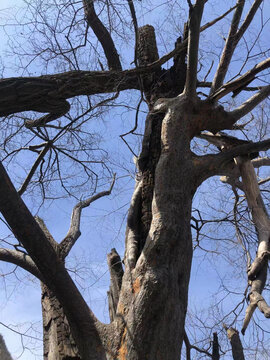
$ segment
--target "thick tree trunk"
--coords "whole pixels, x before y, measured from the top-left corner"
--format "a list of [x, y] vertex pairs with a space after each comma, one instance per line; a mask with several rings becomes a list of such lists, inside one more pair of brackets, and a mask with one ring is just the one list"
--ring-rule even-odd
[[77, 347], [71, 333], [70, 327], [61, 305], [57, 299], [48, 288], [46, 285], [42, 284], [41, 286], [42, 290], [42, 304], [43, 326], [44, 355], [44, 360], [77, 360], [81, 359], [79, 356]]
[[161, 152], [156, 169], [151, 213], [152, 217], [150, 230], [144, 246], [134, 269], [127, 268], [124, 275], [117, 312], [119, 317], [125, 320], [121, 338], [121, 342], [114, 359], [120, 359], [137, 360], [141, 359], [158, 360], [179, 360], [184, 333], [184, 328], [187, 305], [188, 289], [192, 255], [192, 242], [190, 228], [191, 206], [193, 197], [197, 184], [194, 183], [194, 171], [192, 163], [192, 156], [189, 148], [190, 144], [190, 137], [188, 125], [192, 120], [191, 106], [187, 102], [185, 96], [181, 96], [170, 100], [169, 108], [162, 122], [161, 141]]

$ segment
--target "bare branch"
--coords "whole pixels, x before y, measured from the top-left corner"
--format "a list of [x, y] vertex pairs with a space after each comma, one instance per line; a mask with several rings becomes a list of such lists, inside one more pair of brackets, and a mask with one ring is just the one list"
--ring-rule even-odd
[[110, 272], [110, 289], [108, 293], [110, 318], [111, 322], [115, 319], [116, 312], [121, 288], [123, 273], [124, 275], [121, 258], [120, 257], [116, 250], [113, 248], [109, 254], [107, 256], [107, 260]]
[[270, 95], [270, 85], [263, 87], [254, 95], [247, 100], [237, 108], [229, 113], [235, 120], [235, 122], [240, 119], [244, 116], [248, 114], [250, 112], [260, 103]]
[[80, 228], [81, 213], [83, 208], [87, 207], [93, 202], [105, 196], [110, 195], [114, 185], [115, 181], [115, 173], [109, 190], [100, 192], [91, 197], [76, 204], [74, 208], [72, 213], [70, 227], [66, 236], [61, 242], [59, 246], [60, 255], [63, 260], [69, 253], [75, 243], [80, 236], [81, 235]]
[[227, 73], [235, 48], [249, 26], [255, 15], [259, 7], [263, 0], [255, 0], [249, 11], [247, 16], [239, 30], [238, 29], [239, 24], [241, 19], [243, 8], [246, 0], [238, 0], [237, 5], [232, 21], [231, 26], [221, 57], [213, 82], [210, 94], [213, 94], [222, 84]]
[[216, 332], [214, 332], [213, 335], [212, 353], [212, 360], [218, 360], [220, 359], [219, 346], [218, 336]]
[[48, 142], [44, 147], [42, 151], [39, 154], [37, 158], [27, 176], [22, 185], [18, 191], [18, 194], [21, 195], [24, 193], [28, 186], [38, 167], [43, 160], [46, 154], [50, 148], [51, 144]]
[[130, 10], [131, 15], [134, 28], [135, 40], [135, 47], [134, 62], [137, 68], [138, 64], [137, 62], [138, 56], [137, 58], [138, 44], [138, 23], [136, 15], [135, 8], [133, 2], [133, 0], [128, 0], [128, 3]]
[[243, 347], [239, 336], [239, 332], [235, 329], [231, 327], [232, 328], [227, 328], [224, 324], [225, 331], [226, 329], [227, 335], [228, 337], [232, 347], [232, 351], [233, 359], [236, 360], [245, 360], [243, 349]]
[[73, 333], [76, 343], [83, 358], [92, 359], [100, 358], [100, 350], [101, 348], [100, 339], [96, 329], [97, 320], [91, 311], [66, 270], [62, 261], [60, 261], [55, 251], [36, 221], [18, 194], [6, 172], [2, 164], [0, 164], [0, 193], [2, 194], [0, 200], [0, 210], [16, 237], [23, 245], [35, 263], [44, 278], [44, 282], [49, 286], [63, 306]]
[[[7, 116], [19, 112], [30, 110], [50, 114], [37, 120], [37, 124], [45, 123], [59, 117], [62, 114], [69, 110], [69, 104], [64, 100], [82, 95], [89, 95], [114, 92], [130, 89], [136, 89], [140, 90], [140, 82], [137, 74], [145, 74], [158, 68], [182, 51], [186, 51], [187, 38], [173, 50], [159, 59], [148, 65], [129, 70], [121, 71], [104, 71], [100, 72], [94, 71], [73, 71], [52, 75], [46, 75], [38, 77], [25, 77], [4, 79], [0, 80], [0, 116]], [[201, 27], [200, 31], [206, 30], [229, 13], [233, 8], [221, 16]], [[34, 125], [32, 121], [28, 126]], [[56, 113], [54, 109], [58, 109]]]
[[240, 88], [243, 89], [252, 81], [254, 80], [256, 74], [270, 67], [270, 58], [269, 58], [265, 60], [256, 65], [252, 69], [248, 71], [237, 79], [228, 83], [225, 84], [209, 97], [213, 100], [218, 100], [226, 95], [231, 92], [234, 92]]
[[243, 23], [238, 31], [236, 35], [237, 40], [237, 44], [239, 41], [242, 37], [252, 21], [257, 11], [263, 0], [254, 0], [254, 1]]
[[25, 253], [15, 250], [1, 248], [0, 251], [0, 259], [1, 261], [5, 261], [11, 263], [20, 267], [27, 271], [36, 277], [41, 281], [44, 281], [43, 277], [33, 261], [30, 256], [25, 254]]
[[237, 44], [236, 39], [236, 35], [239, 24], [241, 19], [243, 8], [244, 8], [245, 0], [238, 0], [234, 14], [229, 32], [221, 57], [212, 85], [210, 92], [210, 94], [214, 93], [222, 84], [226, 75], [228, 68], [230, 64], [233, 53]]
[[260, 158], [252, 160], [252, 163], [255, 168], [258, 168], [262, 166], [270, 166], [270, 158], [268, 157], [262, 157], [264, 158]]
[[141, 203], [142, 189], [142, 180], [136, 184], [135, 190], [132, 197], [129, 210], [128, 217], [126, 235], [125, 253], [124, 262], [125, 266], [132, 270], [135, 268], [139, 253], [139, 228], [139, 220]]
[[250, 304], [246, 312], [245, 320], [243, 325], [242, 332], [244, 334], [255, 308], [258, 307], [264, 314], [267, 318], [270, 317], [270, 308], [265, 301], [261, 294], [266, 283], [269, 251], [270, 225], [270, 220], [265, 207], [260, 191], [255, 170], [250, 160], [238, 158], [236, 160], [239, 167], [245, 194], [256, 230], [259, 243], [256, 258], [248, 271], [248, 276], [250, 280], [252, 280], [250, 295], [249, 296]]
[[268, 150], [270, 147], [270, 138], [269, 140], [259, 141], [261, 142], [249, 143], [245, 144], [236, 146], [228, 150], [225, 150], [218, 154], [205, 155], [200, 157], [196, 157], [196, 161], [198, 162], [198, 170], [202, 178], [206, 179], [214, 175], [219, 175], [223, 174], [223, 169], [226, 168], [227, 164], [235, 158], [239, 156], [247, 155], [261, 151]]
[[184, 90], [188, 96], [194, 97], [196, 95], [197, 79], [198, 54], [199, 45], [200, 24], [205, 2], [204, 0], [197, 0], [196, 3], [191, 10], [191, 13], [189, 25], [188, 48], [187, 53], [188, 57], [187, 66], [187, 72], [185, 90]]
[[192, 349], [193, 349], [198, 352], [206, 355], [210, 357], [212, 357], [212, 355], [206, 350], [200, 348], [196, 346], [191, 344], [188, 338], [186, 331], [184, 333], [184, 339], [185, 345], [187, 350], [187, 359], [189, 359], [192, 359], [189, 357], [189, 358], [188, 357], [189, 355], [190, 357], [190, 351]]
[[87, 22], [94, 32], [102, 46], [106, 57], [107, 58], [108, 66], [110, 70], [121, 70], [122, 68], [120, 60], [114, 43], [112, 39], [110, 34], [101, 21], [97, 15], [95, 11], [94, 4], [94, 0], [83, 0], [85, 14]]

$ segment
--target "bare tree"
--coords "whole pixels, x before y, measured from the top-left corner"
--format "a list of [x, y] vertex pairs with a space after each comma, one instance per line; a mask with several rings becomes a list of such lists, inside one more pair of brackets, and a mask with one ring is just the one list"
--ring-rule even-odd
[[[187, 1], [181, 9], [177, 2], [167, 2], [165, 23], [181, 14], [186, 14], [188, 20], [170, 32], [175, 24], [172, 20], [167, 29], [157, 27], [157, 34], [167, 30], [176, 47], [160, 58], [154, 26], [139, 23], [137, 13], [145, 14], [161, 5], [149, 2], [140, 4], [130, 0], [119, 3], [87, 0], [63, 3], [59, 1], [44, 2], [38, 0], [27, 3], [25, 24], [19, 28], [18, 38], [13, 39], [12, 52], [19, 57], [24, 76], [0, 79], [0, 114], [3, 118], [2, 135], [3, 154], [0, 169], [0, 210], [7, 225], [19, 243], [4, 242], [9, 246], [0, 250], [0, 259], [22, 267], [41, 281], [45, 359], [129, 359], [180, 359], [183, 341], [186, 348], [186, 359], [190, 359], [193, 350], [202, 356], [218, 360], [224, 355], [215, 328], [201, 346], [192, 343], [185, 325], [193, 248], [191, 227], [194, 231], [194, 248], [202, 248], [202, 228], [211, 222], [202, 217], [199, 208], [192, 214], [193, 196], [204, 182], [217, 174], [230, 185], [235, 197], [234, 219], [227, 214], [222, 220], [233, 224], [239, 237], [241, 226], [239, 219], [239, 190], [243, 195], [258, 237], [254, 243], [258, 254], [251, 253], [249, 243], [242, 240], [236, 250], [247, 260], [249, 293], [242, 290], [242, 301], [230, 313], [235, 315], [234, 323], [239, 316], [238, 310], [247, 298], [248, 304], [241, 331], [244, 335], [256, 307], [269, 317], [269, 307], [262, 293], [267, 284], [270, 223], [254, 168], [269, 165], [269, 158], [260, 158], [260, 153], [270, 148], [267, 132], [247, 131], [249, 113], [255, 123], [256, 110], [270, 96], [269, 73], [270, 61], [269, 50], [262, 39], [268, 23], [263, 11], [267, 4], [262, 0], [256, 0], [251, 4], [243, 0], [232, 1], [232, 7], [211, 18], [211, 4], [204, 0]], [[80, 236], [81, 211], [100, 198], [113, 192], [116, 175], [107, 162], [108, 157], [98, 144], [99, 137], [91, 131], [91, 123], [108, 110], [119, 105], [115, 102], [129, 90], [139, 95], [134, 127], [120, 136], [136, 158], [135, 187], [128, 212], [123, 263], [115, 248], [107, 256], [111, 282], [108, 294], [109, 302], [110, 324], [100, 322], [87, 304], [65, 266], [65, 260]], [[61, 185], [58, 194], [77, 198], [67, 235], [59, 242], [53, 238], [42, 219], [34, 217], [26, 203], [26, 195], [40, 191], [41, 205], [53, 196], [55, 183]], [[25, 150], [36, 156], [24, 179], [11, 180], [3, 164], [14, 173]], [[127, 136], [137, 136], [141, 103], [147, 112], [139, 157]], [[207, 36], [216, 38], [208, 29], [223, 21], [229, 26], [223, 40], [217, 38], [212, 50], [208, 48]], [[237, 346], [244, 355], [238, 332], [230, 324], [228, 332], [234, 356]], [[128, 68], [125, 51], [120, 54], [121, 39], [132, 41], [132, 68]], [[30, 48], [21, 45], [19, 31], [28, 32]], [[92, 195], [81, 200], [80, 194], [90, 183]], [[34, 76], [32, 64], [36, 61], [44, 75]], [[104, 178], [111, 183], [104, 192]], [[247, 138], [234, 136], [240, 130]], [[216, 322], [222, 331], [222, 317]], [[267, 104], [263, 114], [267, 118]], [[267, 183], [268, 179], [262, 179], [261, 184]], [[45, 113], [41, 118], [36, 113]]]

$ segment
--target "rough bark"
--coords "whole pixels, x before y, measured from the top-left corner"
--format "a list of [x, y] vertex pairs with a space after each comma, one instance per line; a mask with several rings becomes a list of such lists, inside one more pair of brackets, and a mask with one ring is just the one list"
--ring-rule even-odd
[[43, 328], [44, 360], [80, 360], [81, 358], [78, 353], [78, 349], [72, 336], [69, 324], [64, 312], [63, 308], [57, 299], [49, 289], [46, 285], [42, 284], [42, 304]]
[[227, 335], [230, 341], [232, 347], [232, 351], [233, 359], [236, 360], [245, 360], [243, 349], [243, 347], [239, 336], [239, 332], [236, 329], [232, 328], [228, 328], [227, 331]]
[[[194, 183], [194, 170], [192, 166], [191, 155], [189, 148], [190, 138], [188, 130], [188, 122], [192, 116], [190, 105], [185, 97], [178, 97], [170, 106], [162, 122], [161, 143], [161, 154], [157, 164], [155, 175], [154, 194], [152, 202], [152, 218], [150, 230], [145, 243], [134, 270], [125, 271], [117, 312], [119, 317], [124, 318], [124, 326], [121, 336], [121, 343], [114, 358], [134, 360], [144, 358], [151, 359], [179, 359], [184, 333], [184, 322], [187, 304], [187, 293], [192, 253], [192, 245], [190, 229], [191, 204], [193, 195], [197, 184]], [[185, 172], [185, 179], [181, 176]]]

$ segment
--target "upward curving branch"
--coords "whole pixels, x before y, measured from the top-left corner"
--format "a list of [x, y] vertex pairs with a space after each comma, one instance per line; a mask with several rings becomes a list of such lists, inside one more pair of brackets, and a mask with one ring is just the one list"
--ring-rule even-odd
[[236, 9], [234, 13], [231, 25], [229, 32], [221, 57], [212, 85], [210, 92], [210, 94], [214, 93], [222, 84], [226, 75], [229, 66], [236, 46], [237, 45], [236, 40], [236, 35], [237, 31], [241, 18], [243, 10], [245, 4], [245, 0], [238, 0]]
[[121, 70], [122, 68], [120, 60], [114, 43], [109, 32], [99, 18], [95, 11], [94, 4], [94, 0], [83, 0], [84, 9], [87, 23], [92, 29], [102, 46], [106, 57], [107, 58], [108, 66], [110, 70]]
[[199, 48], [200, 26], [203, 11], [205, 2], [205, 0], [197, 0], [194, 6], [191, 6], [190, 11], [191, 15], [190, 16], [189, 28], [188, 45], [187, 56], [188, 54], [186, 82], [185, 89], [187, 96], [195, 97], [196, 94], [197, 80], [198, 52]]
[[235, 93], [237, 91], [239, 94], [239, 89], [242, 89], [247, 85], [254, 80], [256, 75], [264, 70], [269, 68], [270, 66], [270, 58], [267, 58], [256, 65], [250, 70], [235, 80], [227, 83], [223, 85], [214, 93], [209, 97], [209, 99], [214, 100], [218, 100], [225, 96], [226, 95], [231, 92]]
[[60, 255], [63, 260], [68, 254], [79, 237], [81, 235], [80, 231], [80, 227], [81, 213], [83, 208], [90, 206], [90, 204], [99, 199], [105, 196], [106, 196], [110, 195], [114, 185], [115, 181], [115, 175], [114, 173], [113, 180], [109, 189], [110, 190], [100, 192], [91, 197], [76, 204], [73, 210], [71, 220], [70, 227], [66, 236], [62, 241], [59, 246], [60, 250]]
[[229, 113], [235, 120], [235, 122], [240, 119], [244, 116], [248, 114], [250, 112], [259, 104], [270, 95], [270, 85], [262, 87], [255, 95], [254, 95], [247, 100], [237, 108]]
[[248, 13], [241, 27], [239, 29], [239, 23], [240, 23], [243, 10], [245, 4], [245, 0], [237, 0], [237, 7], [234, 14], [229, 32], [221, 57], [212, 85], [210, 92], [210, 95], [214, 93], [222, 85], [226, 75], [231, 62], [232, 57], [234, 53], [236, 47], [242, 37], [249, 26], [263, 0], [255, 0]]

